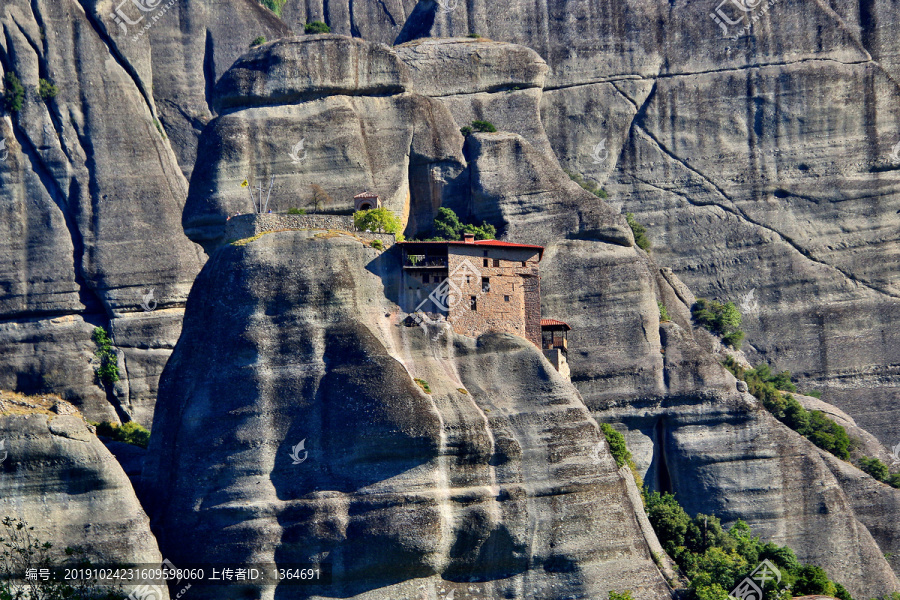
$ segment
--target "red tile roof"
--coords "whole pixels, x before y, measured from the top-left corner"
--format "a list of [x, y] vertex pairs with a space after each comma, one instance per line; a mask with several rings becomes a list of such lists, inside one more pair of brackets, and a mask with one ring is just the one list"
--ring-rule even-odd
[[461, 245], [473, 245], [503, 248], [511, 248], [530, 249], [537, 250], [540, 254], [542, 260], [544, 246], [514, 243], [497, 240], [477, 240], [473, 242], [468, 242], [461, 240], [454, 240], [452, 241], [406, 241], [399, 244], [403, 245], [432, 244]]
[[571, 331], [571, 327], [566, 323], [558, 320], [550, 319], [541, 319], [540, 323], [541, 327], [558, 326], [562, 326]]

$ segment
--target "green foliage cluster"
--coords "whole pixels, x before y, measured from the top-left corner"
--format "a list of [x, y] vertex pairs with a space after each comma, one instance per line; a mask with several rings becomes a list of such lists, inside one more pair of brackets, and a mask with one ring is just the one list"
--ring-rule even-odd
[[261, 4], [270, 10], [275, 14], [280, 17], [283, 8], [287, 1], [288, 0], [259, 0]]
[[472, 38], [481, 38], [481, 36], [479, 34], [475, 33], [469, 33], [467, 36], [467, 37]]
[[[307, 34], [314, 34], [331, 33], [331, 28], [326, 23], [319, 21], [313, 21], [306, 24], [303, 31]], [[275, 0], [278, 1], [284, 2], [284, 0]]]
[[431, 394], [432, 392], [430, 386], [427, 381], [419, 378], [415, 378], [414, 380], [421, 389], [427, 394]]
[[25, 90], [17, 76], [12, 72], [7, 72], [4, 79], [5, 82], [4, 105], [9, 112], [17, 112], [21, 110], [23, 106], [25, 94]]
[[608, 594], [608, 600], [634, 600], [634, 599], [630, 590], [625, 591], [620, 593], [612, 590], [610, 590]]
[[385, 207], [355, 212], [353, 217], [355, 226], [362, 231], [367, 231], [394, 234], [398, 241], [403, 241], [402, 229], [402, 225], [399, 219], [390, 211]]
[[745, 334], [739, 328], [742, 321], [742, 316], [733, 302], [722, 303], [701, 298], [698, 298], [692, 309], [692, 315], [696, 322], [713, 333], [722, 337], [723, 342], [739, 350]]
[[92, 338], [98, 348], [95, 352], [95, 357], [99, 359], [100, 365], [96, 370], [97, 377], [102, 382], [108, 384], [113, 384], [119, 380], [119, 372], [117, 364], [117, 355], [112, 349], [112, 343], [106, 331], [103, 327], [96, 327], [93, 331]]
[[745, 370], [729, 355], [723, 364], [739, 379], [743, 380], [747, 383], [749, 392], [759, 399], [763, 404], [777, 419], [807, 438], [817, 446], [844, 460], [849, 460], [852, 441], [843, 427], [831, 420], [822, 411], [808, 411], [792, 396], [781, 392], [796, 392], [796, 387], [791, 381], [790, 371], [775, 373], [766, 365], [761, 365], [755, 369]]
[[442, 241], [446, 240], [457, 241], [461, 239], [465, 233], [473, 234], [477, 240], [488, 240], [495, 239], [496, 233], [496, 228], [484, 221], [480, 227], [471, 223], [466, 224], [461, 221], [453, 210], [445, 207], [438, 208], [438, 213], [434, 219], [432, 229], [432, 237], [427, 241]]
[[895, 488], [900, 488], [900, 473], [895, 474], [891, 474], [888, 466], [877, 458], [864, 456], [859, 459], [858, 464], [859, 468], [877, 480], [890, 485]]
[[569, 176], [571, 180], [575, 182], [584, 189], [602, 199], [608, 199], [608, 193], [592, 180], [585, 180], [581, 174], [568, 170], [563, 171]]
[[646, 228], [637, 222], [633, 214], [634, 213], [626, 213], [626, 221], [632, 230], [635, 240], [636, 245], [643, 250], [649, 252], [652, 244], [646, 233]]
[[306, 210], [299, 208], [293, 207], [288, 209], [288, 214], [295, 215], [302, 215], [306, 214]]
[[671, 321], [670, 316], [665, 305], [660, 301], [658, 301], [659, 315], [660, 320], [664, 322]]
[[826, 572], [817, 566], [801, 564], [791, 549], [770, 542], [762, 544], [759, 537], [754, 537], [748, 525], [739, 519], [730, 529], [725, 530], [716, 516], [699, 514], [691, 519], [672, 494], [645, 493], [646, 512], [666, 552], [673, 558], [690, 580], [691, 600], [726, 600], [731, 591], [764, 560], [768, 560], [778, 568], [782, 577], [777, 587], [774, 580], [766, 582], [764, 590], [769, 598], [820, 594], [834, 596], [843, 600], [853, 600], [843, 586], [830, 580]]
[[464, 137], [476, 132], [481, 132], [492, 133], [497, 131], [496, 127], [491, 122], [480, 120], [476, 120], [471, 123], [471, 126], [463, 126], [460, 130]]
[[[53, 569], [62, 566], [54, 563], [52, 552], [53, 545], [48, 542], [42, 542], [33, 535], [34, 528], [21, 519], [6, 516], [0, 523], [0, 600], [121, 600], [124, 596], [124, 591], [97, 588], [95, 581], [86, 580], [75, 587], [66, 582], [60, 581], [24, 580], [20, 578], [30, 569]], [[66, 566], [90, 568], [92, 563], [84, 558], [84, 552], [78, 549], [66, 548], [65, 554], [69, 559]]]
[[92, 423], [96, 428], [96, 432], [98, 436], [106, 437], [114, 441], [123, 442], [139, 446], [143, 448], [147, 448], [150, 438], [150, 431], [134, 421], [127, 422], [120, 426], [118, 424], [105, 421], [100, 423]]
[[606, 423], [601, 423], [600, 427], [610, 447], [611, 453], [619, 468], [627, 464], [632, 472], [636, 483], [639, 488], [643, 488], [643, 481], [634, 462], [631, 454], [627, 447], [624, 436], [611, 425]]
[[41, 98], [46, 101], [56, 97], [59, 92], [58, 87], [47, 80], [42, 78], [39, 80], [38, 93]]
[[250, 44], [250, 48], [252, 48], [266, 43], [268, 39], [264, 36], [257, 36]]

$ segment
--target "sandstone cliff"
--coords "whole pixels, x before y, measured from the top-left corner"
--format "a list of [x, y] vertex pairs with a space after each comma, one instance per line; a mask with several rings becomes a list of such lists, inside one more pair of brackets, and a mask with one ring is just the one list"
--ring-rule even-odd
[[[336, 584], [325, 589], [261, 591], [263, 597], [419, 598], [453, 590], [479, 597], [598, 597], [627, 585], [638, 598], [660, 598], [669, 595], [637, 524], [626, 489], [597, 427], [574, 387], [563, 380], [528, 341], [506, 335], [485, 336], [476, 342], [436, 328], [429, 331], [401, 326], [397, 306], [399, 262], [350, 238], [303, 232], [270, 233], [243, 247], [225, 246], [212, 255], [189, 298], [184, 333], [165, 371], [143, 480], [164, 551], [176, 564], [181, 557], [215, 561], [303, 562], [325, 554], [334, 566]], [[291, 448], [305, 439], [302, 463], [291, 460]], [[428, 382], [427, 394], [412, 379]]]

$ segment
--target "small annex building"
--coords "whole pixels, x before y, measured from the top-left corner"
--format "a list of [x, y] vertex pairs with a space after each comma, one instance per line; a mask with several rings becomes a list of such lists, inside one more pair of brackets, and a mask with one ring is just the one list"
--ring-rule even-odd
[[383, 206], [380, 198], [378, 195], [368, 191], [366, 191], [354, 196], [354, 206], [356, 211], [369, 210], [380, 208]]

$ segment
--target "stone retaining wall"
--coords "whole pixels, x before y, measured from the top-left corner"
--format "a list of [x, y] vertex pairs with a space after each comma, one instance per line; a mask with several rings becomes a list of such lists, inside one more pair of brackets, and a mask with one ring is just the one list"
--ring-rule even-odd
[[346, 231], [367, 240], [381, 240], [386, 250], [397, 242], [393, 234], [370, 233], [358, 231], [353, 223], [353, 217], [349, 215], [300, 215], [267, 213], [265, 214], [245, 214], [232, 217], [227, 221], [225, 240], [230, 241], [252, 237], [268, 231], [291, 230], [335, 230]]

